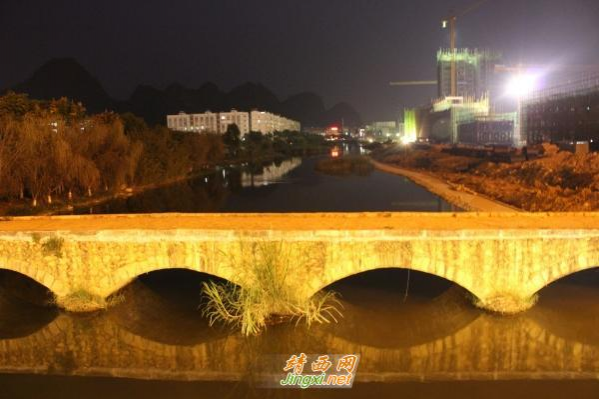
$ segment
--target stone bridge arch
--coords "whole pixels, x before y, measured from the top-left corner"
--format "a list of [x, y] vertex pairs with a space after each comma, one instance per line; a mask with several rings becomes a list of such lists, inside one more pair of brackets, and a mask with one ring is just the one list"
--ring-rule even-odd
[[494, 234], [473, 231], [424, 233], [399, 236], [393, 232], [371, 233], [366, 232], [354, 233], [355, 240], [342, 240], [327, 243], [327, 257], [319, 273], [314, 273], [306, 285], [307, 295], [312, 295], [331, 284], [344, 278], [363, 272], [382, 268], [397, 267], [418, 271], [444, 278], [464, 288], [476, 297], [475, 302], [480, 307], [504, 313], [514, 313], [528, 309], [534, 304], [535, 294], [542, 288], [561, 277], [599, 265], [599, 236], [581, 231], [565, 233], [541, 231], [501, 232]]
[[[346, 279], [366, 273], [381, 270], [404, 270], [420, 272], [429, 276], [442, 279], [459, 287], [464, 289], [474, 295], [477, 288], [465, 286], [469, 283], [466, 281], [462, 282], [453, 280], [454, 277], [440, 268], [432, 267], [434, 268], [418, 267], [422, 265], [417, 265], [416, 267], [404, 266], [384, 266], [373, 266], [361, 268], [337, 275], [327, 275], [317, 282], [316, 288], [313, 288], [310, 295], [314, 295], [318, 292], [326, 289], [332, 285]], [[438, 275], [437, 272], [441, 272]]]
[[589, 270], [598, 269], [599, 271], [599, 263], [596, 264], [585, 262], [584, 261], [580, 264], [576, 263], [573, 265], [555, 265], [548, 270], [547, 274], [544, 278], [540, 279], [540, 278], [535, 279], [536, 287], [535, 293], [537, 293], [549, 285], [561, 279], [566, 278], [577, 273]]
[[138, 278], [149, 273], [170, 270], [186, 270], [200, 273], [225, 280], [237, 285], [241, 285], [236, 276], [226, 273], [212, 273], [197, 265], [187, 266], [176, 266], [164, 265], [157, 267], [150, 263], [140, 262], [139, 264], [133, 265], [119, 269], [114, 275], [105, 276], [100, 282], [100, 286], [105, 288], [98, 291], [102, 297], [107, 297], [115, 293], [124, 288]]
[[60, 284], [57, 283], [52, 273], [46, 270], [36, 268], [29, 264], [23, 262], [6, 260], [0, 258], [0, 271], [9, 271], [15, 273], [23, 278], [28, 279], [35, 282], [54, 294], [61, 289]]

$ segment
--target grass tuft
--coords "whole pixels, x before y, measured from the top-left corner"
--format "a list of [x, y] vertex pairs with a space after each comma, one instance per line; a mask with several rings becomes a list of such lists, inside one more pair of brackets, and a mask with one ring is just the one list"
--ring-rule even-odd
[[538, 295], [536, 294], [526, 299], [516, 295], [504, 295], [498, 296], [488, 299], [482, 300], [478, 298], [475, 298], [474, 303], [475, 306], [484, 310], [505, 315], [516, 314], [527, 310], [534, 306], [538, 300]]
[[103, 310], [116, 305], [124, 301], [125, 298], [123, 293], [119, 292], [106, 298], [100, 296], [92, 293], [84, 289], [78, 289], [64, 297], [58, 297], [54, 296], [50, 303], [71, 312], [90, 312], [99, 310]]
[[[64, 243], [64, 239], [60, 237], [51, 237], [42, 242], [41, 245], [43, 254], [46, 256], [52, 255], [58, 257], [62, 257], [62, 248]], [[34, 241], [36, 241], [36, 237], [33, 237]], [[39, 237], [38, 240], [39, 242]]]
[[210, 326], [220, 321], [240, 330], [243, 335], [257, 335], [270, 324], [286, 320], [296, 319], [296, 324], [303, 320], [309, 326], [315, 323], [324, 323], [337, 322], [337, 317], [343, 317], [339, 309], [341, 306], [336, 293], [330, 292], [319, 293], [308, 299], [300, 297], [290, 283], [291, 269], [289, 261], [290, 254], [284, 252], [280, 243], [260, 243], [253, 244], [249, 257], [244, 257], [235, 265], [239, 271], [243, 286], [227, 282], [223, 283], [209, 282], [203, 283], [202, 292], [206, 302], [202, 313], [208, 318]]

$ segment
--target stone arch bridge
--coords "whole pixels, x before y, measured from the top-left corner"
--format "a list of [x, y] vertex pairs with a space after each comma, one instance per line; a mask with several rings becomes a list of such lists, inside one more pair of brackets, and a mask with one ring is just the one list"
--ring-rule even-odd
[[599, 266], [599, 213], [488, 214], [482, 213], [315, 213], [311, 214], [167, 214], [33, 217], [5, 218], [0, 223], [0, 268], [16, 271], [44, 285], [56, 295], [57, 302], [70, 310], [66, 298], [83, 293], [90, 301], [89, 310], [142, 274], [162, 269], [185, 268], [221, 277], [242, 286], [255, 283], [250, 270], [255, 264], [270, 259], [282, 283], [302, 297], [309, 297], [334, 282], [357, 273], [381, 268], [396, 267], [421, 271], [447, 279], [465, 288], [475, 296], [478, 305], [486, 309], [513, 312], [524, 310], [534, 303], [531, 299], [540, 289], [555, 280], [575, 272]]

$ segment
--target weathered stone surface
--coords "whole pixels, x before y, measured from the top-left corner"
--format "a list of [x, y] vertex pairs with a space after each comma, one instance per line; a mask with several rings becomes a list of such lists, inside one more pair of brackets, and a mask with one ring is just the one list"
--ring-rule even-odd
[[[22, 273], [45, 285], [60, 298], [82, 292], [105, 299], [141, 274], [162, 269], [183, 268], [211, 274], [241, 285], [253, 284], [244, 280], [240, 265], [252, 258], [255, 245], [276, 245], [281, 256], [289, 259], [284, 263], [299, 296], [308, 297], [335, 281], [365, 271], [389, 267], [414, 269], [448, 279], [465, 288], [477, 297], [478, 305], [509, 313], [527, 308], [536, 292], [556, 279], [578, 271], [599, 266], [599, 217], [595, 214], [519, 215], [517, 219], [489, 214], [472, 215], [406, 214], [373, 213], [360, 216], [338, 214], [294, 215], [216, 215], [122, 216], [39, 218], [16, 219], [0, 222], [0, 267]], [[546, 227], [553, 216], [557, 227], [551, 229]], [[421, 218], [423, 227], [419, 231], [415, 218]], [[509, 308], [497, 309], [497, 304], [506, 304]], [[461, 219], [467, 227], [459, 228]], [[247, 223], [233, 224], [244, 219]], [[294, 230], [294, 223], [302, 227]]]

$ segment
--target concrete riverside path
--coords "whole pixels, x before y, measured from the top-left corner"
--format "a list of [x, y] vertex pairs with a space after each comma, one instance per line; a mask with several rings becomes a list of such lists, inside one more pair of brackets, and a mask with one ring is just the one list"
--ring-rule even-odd
[[371, 160], [371, 163], [379, 170], [389, 173], [402, 176], [423, 187], [442, 198], [450, 203], [468, 211], [487, 212], [519, 212], [521, 209], [488, 197], [478, 193], [455, 190], [453, 186], [447, 182], [442, 180], [427, 172], [408, 169]]
[[[90, 310], [103, 307], [105, 300], [139, 276], [157, 270], [183, 268], [213, 275], [243, 286], [252, 285], [252, 279], [247, 277], [253, 261], [260, 262], [258, 248], [266, 248], [280, 258], [280, 282], [299, 296], [307, 298], [337, 281], [355, 274], [381, 268], [403, 268], [421, 271], [450, 280], [472, 293], [478, 306], [507, 313], [519, 312], [533, 305], [535, 293], [551, 282], [575, 272], [599, 266], [599, 213], [503, 213], [320, 213], [298, 214], [156, 214], [28, 217], [3, 218], [0, 222], [0, 267], [20, 273], [44, 285], [55, 294], [58, 304], [69, 310]], [[73, 297], [89, 302], [83, 306], [71, 306]]]

